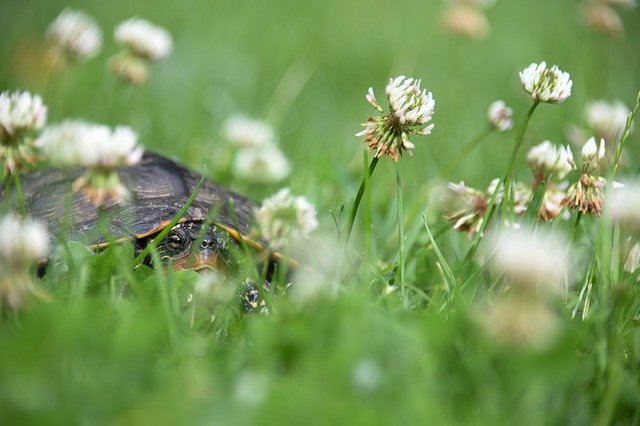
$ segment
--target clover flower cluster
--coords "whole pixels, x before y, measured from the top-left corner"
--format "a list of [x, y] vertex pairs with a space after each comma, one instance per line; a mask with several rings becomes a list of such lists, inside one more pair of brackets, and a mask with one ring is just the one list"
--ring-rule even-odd
[[232, 115], [222, 125], [224, 139], [237, 151], [233, 160], [232, 171], [235, 177], [248, 182], [266, 184], [279, 182], [287, 178], [291, 172], [291, 167], [286, 157], [277, 144], [274, 131], [271, 125], [264, 121], [250, 118], [243, 115]]
[[5, 172], [10, 174], [25, 167], [26, 165], [31, 164], [36, 160], [35, 143], [34, 133], [40, 130], [46, 124], [47, 116], [47, 109], [40, 96], [25, 92], [16, 91], [14, 92], [1, 92], [0, 97], [0, 161], [4, 166]]
[[279, 250], [296, 240], [305, 239], [318, 227], [316, 208], [303, 197], [299, 196], [293, 196], [288, 188], [284, 188], [271, 197], [265, 200], [262, 205], [255, 213], [256, 220], [259, 227], [260, 235], [268, 242], [270, 249]]
[[87, 168], [87, 172], [73, 183], [73, 190], [82, 191], [95, 205], [101, 205], [110, 200], [120, 203], [125, 202], [127, 197], [127, 190], [121, 183], [115, 169], [119, 167], [134, 165], [140, 161], [144, 150], [138, 144], [138, 136], [133, 130], [125, 126], [118, 126], [113, 129], [104, 125], [89, 123], [78, 120], [68, 120], [59, 124], [51, 126], [44, 131], [39, 141], [42, 152], [52, 164], [65, 167], [81, 166]]
[[28, 219], [22, 220], [12, 214], [0, 218], [0, 259], [0, 302], [3, 306], [13, 310], [20, 309], [26, 302], [29, 295], [35, 291], [29, 271], [30, 265], [47, 257], [49, 246], [48, 234], [44, 226], [38, 222]]
[[569, 73], [561, 71], [556, 65], [548, 68], [545, 61], [539, 64], [533, 63], [519, 73], [520, 78], [522, 85], [527, 93], [529, 93], [534, 102], [539, 102], [558, 103], [564, 101], [571, 95], [572, 81]]
[[481, 39], [486, 37], [489, 33], [490, 29], [490, 25], [484, 10], [494, 5], [495, 1], [491, 0], [455, 0], [449, 4], [440, 17], [440, 22], [443, 28], [448, 32], [455, 35], [466, 37], [472, 39]]
[[[430, 134], [434, 127], [434, 123], [426, 125], [433, 117], [435, 106], [435, 101], [431, 92], [421, 88], [421, 80], [400, 76], [389, 80], [385, 90], [390, 112], [384, 116], [374, 116], [362, 125], [365, 129], [355, 135], [359, 137], [365, 137], [364, 141], [374, 153], [375, 157], [388, 156], [396, 162], [405, 151], [411, 154], [414, 144], [408, 139], [411, 134], [424, 135]], [[371, 87], [370, 87], [366, 96], [367, 101], [378, 111], [384, 111], [377, 100]]]
[[497, 100], [490, 105], [487, 111], [487, 118], [489, 122], [493, 129], [499, 132], [504, 132], [510, 129], [513, 125], [513, 110], [507, 106], [505, 102], [501, 100]]
[[157, 61], [169, 55], [173, 48], [173, 42], [170, 33], [164, 29], [153, 24], [143, 18], [131, 18], [119, 24], [114, 31], [114, 38], [117, 44], [124, 49], [110, 59], [110, 71], [125, 82], [138, 85], [145, 83], [148, 78], [148, 67], [151, 62]]
[[604, 192], [605, 182], [604, 178], [596, 174], [596, 172], [605, 156], [605, 141], [601, 138], [599, 146], [595, 143], [595, 138], [591, 137], [584, 145], [581, 152], [582, 162], [582, 170], [577, 182], [573, 183], [569, 188], [566, 195], [562, 201], [562, 205], [566, 205], [571, 209], [575, 209], [582, 213], [592, 214], [597, 216], [601, 214]]
[[50, 41], [65, 60], [74, 62], [81, 62], [86, 61], [96, 56], [100, 51], [102, 47], [102, 33], [99, 27], [93, 18], [82, 11], [69, 8], [65, 8], [52, 22], [49, 26], [46, 32], [46, 37]]
[[586, 0], [582, 5], [582, 15], [584, 24], [589, 27], [597, 31], [616, 36], [621, 35], [624, 31], [624, 26], [621, 18], [616, 8], [625, 8], [629, 9], [636, 6], [636, 0]]

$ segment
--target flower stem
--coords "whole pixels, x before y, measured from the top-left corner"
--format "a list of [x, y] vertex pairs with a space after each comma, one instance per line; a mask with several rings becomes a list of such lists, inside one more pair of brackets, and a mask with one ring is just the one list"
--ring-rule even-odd
[[612, 178], [615, 177], [618, 170], [620, 157], [622, 152], [622, 149], [627, 140], [629, 136], [632, 123], [635, 116], [640, 105], [640, 90], [637, 95], [636, 101], [633, 109], [628, 116], [626, 122], [625, 127], [623, 131], [622, 136], [620, 141], [616, 147], [615, 151], [614, 164]]
[[539, 104], [539, 101], [534, 101], [528, 112], [522, 125], [519, 130], [514, 148], [511, 157], [507, 171], [503, 179], [505, 193], [502, 206], [503, 216], [506, 211], [510, 217], [513, 212], [511, 204], [512, 200], [511, 183], [518, 153], [524, 141], [524, 136], [530, 124], [533, 113]]
[[358, 209], [364, 193], [365, 185], [366, 181], [370, 179], [375, 168], [379, 160], [379, 157], [374, 157], [371, 162], [367, 171], [368, 175], [364, 176], [357, 193], [352, 206], [344, 234], [344, 242], [345, 248], [349, 242]]
[[402, 300], [405, 306], [409, 306], [406, 299], [405, 266], [404, 239], [404, 221], [403, 206], [402, 187], [401, 178], [399, 173], [396, 169], [396, 180], [397, 202], [398, 224], [399, 252], [399, 258], [398, 262], [399, 272], [399, 277]]
[[11, 173], [18, 203], [19, 212], [21, 217], [24, 218], [26, 213], [25, 207], [20, 180], [18, 173]]

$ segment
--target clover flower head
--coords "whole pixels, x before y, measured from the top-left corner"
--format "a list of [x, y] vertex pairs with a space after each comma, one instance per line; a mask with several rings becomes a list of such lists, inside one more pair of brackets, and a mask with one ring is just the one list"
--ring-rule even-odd
[[271, 144], [257, 148], [246, 148], [238, 150], [233, 163], [233, 173], [235, 177], [250, 182], [267, 184], [279, 182], [288, 177], [291, 171], [291, 167], [288, 160], [279, 148], [276, 145]]
[[597, 216], [601, 215], [604, 195], [605, 180], [601, 177], [592, 175], [589, 173], [582, 173], [577, 181], [569, 187], [564, 198], [561, 203], [562, 206], [567, 206], [571, 209], [577, 210], [582, 213], [591, 214]]
[[536, 102], [558, 103], [563, 101], [571, 95], [572, 81], [569, 74], [560, 70], [556, 65], [549, 68], [544, 61], [539, 64], [533, 63], [519, 73], [521, 82], [526, 92], [530, 94], [531, 98]]
[[597, 145], [594, 137], [591, 137], [584, 145], [581, 152], [582, 162], [583, 160], [583, 168], [586, 170], [592, 170], [596, 169], [605, 156], [605, 140], [600, 138], [600, 142], [599, 146]]
[[442, 203], [444, 211], [443, 217], [451, 223], [452, 228], [461, 232], [466, 232], [471, 237], [480, 230], [485, 212], [488, 205], [490, 196], [492, 192], [488, 195], [481, 191], [473, 188], [467, 187], [464, 181], [457, 183], [450, 182], [447, 187], [447, 191], [443, 195]]
[[558, 147], [546, 140], [541, 143], [531, 148], [527, 154], [527, 161], [537, 180], [541, 180], [547, 175], [552, 174], [556, 176], [560, 179], [564, 178], [569, 172], [575, 168], [572, 151], [569, 146], [565, 147], [562, 146]]
[[99, 52], [102, 46], [102, 34], [100, 29], [93, 18], [82, 11], [69, 8], [65, 8], [54, 20], [49, 26], [46, 33], [47, 38], [57, 47], [62, 51], [69, 60], [82, 62], [90, 59], [96, 56]]
[[155, 61], [167, 56], [171, 53], [173, 46], [173, 42], [170, 33], [163, 28], [157, 26], [144, 19], [134, 17], [120, 23], [116, 28], [114, 32], [114, 37], [117, 44], [130, 50], [134, 55], [151, 61]]
[[[423, 126], [432, 120], [435, 107], [435, 101], [431, 92], [421, 89], [421, 80], [400, 76], [394, 79], [390, 79], [385, 91], [389, 104], [390, 113], [386, 115], [370, 117], [368, 121], [362, 124], [365, 129], [355, 135], [359, 137], [365, 137], [364, 141], [375, 153], [375, 157], [388, 156], [397, 162], [400, 155], [406, 151], [410, 153], [415, 146], [409, 139], [410, 134], [426, 135], [430, 134], [434, 126], [433, 124]], [[373, 89], [369, 88], [366, 97], [367, 101], [378, 111], [383, 111], [374, 94]]]
[[293, 241], [301, 239], [306, 239], [318, 226], [315, 207], [303, 197], [299, 196], [293, 196], [288, 188], [284, 188], [271, 197], [265, 200], [262, 205], [255, 213], [257, 223], [262, 237], [266, 239], [272, 249], [278, 250], [283, 248]]
[[489, 241], [490, 249], [493, 253], [491, 264], [493, 270], [497, 273], [504, 274], [510, 284], [520, 290], [527, 291], [550, 293], [556, 293], [561, 290], [564, 277], [568, 269], [568, 258], [566, 248], [566, 241], [558, 234], [545, 233], [540, 230], [533, 231], [522, 226], [520, 229], [502, 229]]
[[231, 144], [239, 148], [260, 148], [274, 143], [275, 137], [273, 128], [270, 124], [263, 120], [253, 119], [243, 115], [237, 114], [226, 119], [222, 126], [223, 137]]
[[636, 181], [634, 182], [626, 182], [623, 187], [613, 188], [608, 192], [605, 202], [605, 217], [612, 223], [619, 224], [627, 230], [640, 230], [640, 183]]
[[46, 258], [48, 253], [49, 241], [48, 234], [45, 227], [39, 222], [29, 219], [22, 220], [13, 215], [6, 215], [0, 219], [0, 241], [4, 242], [0, 246], [0, 263], [4, 268], [8, 267], [28, 265], [35, 261], [41, 260]]
[[490, 25], [488, 20], [483, 11], [475, 5], [471, 4], [456, 4], [446, 9], [442, 14], [440, 21], [443, 28], [448, 32], [455, 35], [466, 37], [472, 39], [482, 39], [486, 37], [490, 30]]
[[137, 164], [142, 157], [143, 148], [138, 145], [138, 136], [132, 129], [126, 126], [118, 126], [114, 129], [104, 125], [89, 123], [77, 120], [68, 120], [45, 129], [39, 141], [42, 151], [47, 159], [53, 164], [61, 166], [79, 166], [86, 167], [87, 171], [73, 183], [73, 190], [82, 191], [95, 205], [103, 205], [108, 199], [120, 203], [127, 201], [128, 191], [121, 183], [115, 169], [119, 167], [129, 166]]
[[618, 100], [614, 100], [610, 102], [603, 100], [599, 100], [588, 103], [585, 109], [585, 113], [587, 124], [595, 133], [598, 138], [604, 139], [606, 143], [611, 144], [615, 142], [621, 135], [626, 125], [627, 118], [629, 114], [629, 109], [625, 104]]
[[41, 97], [27, 92], [14, 91], [16, 92], [0, 92], [0, 162], [3, 166], [6, 174], [10, 174], [36, 161], [36, 154], [35, 139], [32, 134], [40, 129], [45, 125], [47, 117], [47, 108], [43, 103]]
[[487, 117], [491, 125], [495, 130], [499, 132], [503, 132], [508, 130], [512, 127], [513, 123], [512, 117], [513, 115], [513, 110], [507, 106], [505, 102], [501, 100], [497, 100], [490, 105], [487, 112]]

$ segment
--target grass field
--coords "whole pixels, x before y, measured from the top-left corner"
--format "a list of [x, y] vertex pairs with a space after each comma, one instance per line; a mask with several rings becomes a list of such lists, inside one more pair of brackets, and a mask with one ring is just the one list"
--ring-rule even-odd
[[[295, 278], [289, 295], [281, 281], [267, 297], [268, 314], [242, 314], [237, 298], [215, 293], [211, 301], [193, 296], [200, 275], [190, 270], [167, 274], [144, 267], [134, 268], [131, 244], [118, 245], [96, 254], [73, 242], [58, 242], [66, 250], [36, 283], [43, 295], [19, 311], [3, 310], [0, 320], [0, 424], [565, 424], [640, 424], [640, 294], [637, 273], [622, 268], [638, 232], [598, 217], [564, 209], [571, 217], [545, 222], [528, 213], [517, 221], [565, 236], [570, 260], [559, 294], [519, 293], [508, 276], [488, 267], [486, 249], [467, 257], [475, 242], [443, 220], [441, 191], [448, 180], [484, 190], [493, 178], [503, 176], [532, 103], [517, 74], [533, 62], [556, 64], [574, 80], [571, 96], [560, 104], [541, 103], [533, 114], [514, 165], [513, 181], [531, 182], [526, 151], [546, 139], [567, 146], [569, 124], [585, 127], [585, 105], [594, 99], [620, 100], [632, 110], [640, 88], [640, 8], [618, 8], [626, 32], [613, 37], [582, 25], [580, 2], [567, 0], [499, 1], [485, 11], [492, 29], [485, 38], [474, 40], [447, 33], [439, 21], [446, 2], [429, 0], [377, 1], [175, 1], [131, 0], [127, 2], [36, 0], [1, 0], [0, 5], [0, 91], [27, 90], [41, 95], [49, 111], [49, 124], [70, 118], [134, 128], [145, 148], [172, 157], [259, 202], [285, 186], [315, 204], [320, 227], [309, 246], [314, 265], [323, 272], [317, 297], [294, 297]], [[374, 111], [364, 98], [370, 85], [386, 109], [384, 90], [390, 76], [416, 76], [436, 100], [432, 135], [411, 137], [416, 149], [397, 163], [382, 157], [365, 190], [347, 256], [326, 241], [338, 240], [372, 154], [355, 134]], [[239, 113], [266, 120], [274, 127], [280, 147], [292, 165], [291, 175], [280, 183], [249, 184], [230, 173], [222, 127], [226, 118]], [[137, 14], [167, 29], [173, 37], [173, 53], [150, 67], [149, 81], [139, 87], [122, 83], [109, 73], [106, 61], [119, 50], [112, 38], [114, 25]], [[94, 17], [103, 31], [104, 45], [100, 56], [54, 73], [44, 63], [46, 27], [66, 5], [82, 9]], [[636, 181], [640, 172], [640, 131], [631, 129], [619, 171], [608, 165], [601, 173], [608, 181]], [[460, 150], [487, 130], [487, 106], [499, 98], [513, 108], [513, 129], [489, 133], [474, 150]], [[340, 279], [340, 263], [350, 265], [356, 258], [358, 266], [348, 283]], [[523, 255], [523, 264], [536, 261], [535, 247]], [[491, 309], [507, 300], [511, 309], [500, 313]], [[580, 146], [572, 146], [576, 163], [581, 164]], [[571, 172], [565, 180], [575, 183], [579, 173]], [[619, 140], [607, 144], [610, 156]]]

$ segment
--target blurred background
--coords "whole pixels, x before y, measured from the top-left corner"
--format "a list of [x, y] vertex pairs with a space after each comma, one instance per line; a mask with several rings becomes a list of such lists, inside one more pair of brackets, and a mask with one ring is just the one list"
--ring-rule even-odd
[[[71, 116], [113, 125], [126, 124], [137, 130], [145, 147], [178, 158], [198, 169], [207, 164], [208, 174], [259, 200], [285, 184], [313, 199], [324, 211], [352, 195], [360, 179], [363, 145], [354, 134], [374, 111], [363, 98], [370, 85], [382, 100], [388, 77], [403, 74], [420, 78], [436, 98], [435, 129], [431, 136], [415, 138], [414, 156], [402, 158], [399, 168], [409, 193], [425, 186], [461, 147], [486, 127], [486, 108], [498, 98], [513, 107], [517, 127], [531, 101], [520, 87], [518, 72], [532, 62], [547, 61], [570, 73], [574, 82], [572, 98], [560, 105], [545, 105], [535, 114], [529, 144], [547, 140], [567, 145], [566, 130], [568, 123], [583, 124], [585, 103], [591, 99], [620, 99], [630, 107], [640, 86], [640, 9], [619, 9], [625, 33], [611, 36], [584, 26], [580, 2], [567, 0], [499, 1], [485, 11], [490, 27], [486, 36], [474, 39], [452, 35], [442, 25], [442, 14], [449, 4], [442, 1], [404, 0], [391, 3], [375, 0], [301, 2], [296, 0], [244, 1], [181, 1], [132, 0], [124, 2], [41, 0], [1, 0], [0, 5], [0, 88], [4, 90], [25, 89], [44, 94], [52, 123]], [[280, 147], [293, 165], [289, 181], [276, 186], [246, 185], [217, 170], [216, 163], [221, 152], [221, 122], [237, 112], [267, 120], [275, 127]], [[139, 87], [130, 87], [108, 74], [107, 59], [119, 50], [113, 41], [113, 28], [124, 19], [137, 15], [169, 30], [174, 38], [173, 54], [152, 66], [149, 82]], [[66, 5], [81, 9], [93, 16], [103, 30], [104, 48], [99, 57], [51, 76], [42, 60], [46, 27]], [[445, 178], [483, 188], [502, 170], [515, 138], [515, 129], [505, 134], [493, 134]], [[391, 189], [396, 179], [393, 172], [377, 172], [374, 184]], [[393, 162], [384, 160], [381, 169], [394, 170]], [[373, 193], [384, 203], [386, 190]]]

